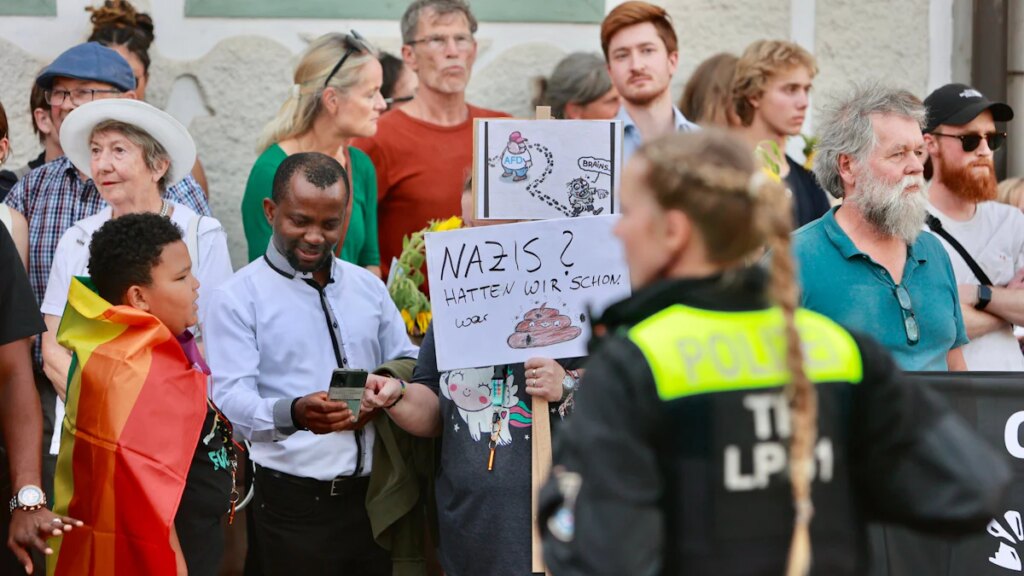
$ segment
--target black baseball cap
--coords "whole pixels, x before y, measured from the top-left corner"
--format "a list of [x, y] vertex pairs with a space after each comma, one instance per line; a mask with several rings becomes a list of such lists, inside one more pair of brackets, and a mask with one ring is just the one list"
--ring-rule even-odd
[[928, 120], [924, 132], [928, 133], [932, 132], [940, 125], [963, 125], [969, 123], [983, 111], [990, 110], [995, 122], [1004, 122], [1012, 120], [1014, 116], [1012, 108], [1005, 103], [989, 101], [980, 91], [964, 84], [952, 83], [941, 87], [932, 92], [924, 101], [927, 111]]

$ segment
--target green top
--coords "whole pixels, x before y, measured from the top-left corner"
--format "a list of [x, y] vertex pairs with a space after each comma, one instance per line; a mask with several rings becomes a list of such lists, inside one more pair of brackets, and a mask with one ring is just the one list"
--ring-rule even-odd
[[[360, 266], [380, 265], [377, 231], [377, 185], [375, 168], [367, 155], [357, 148], [349, 147], [355, 202], [351, 219], [341, 251], [341, 259]], [[264, 214], [263, 199], [271, 197], [273, 180], [278, 168], [287, 155], [278, 144], [273, 144], [258, 157], [250, 173], [241, 205], [242, 220], [248, 247], [248, 258], [250, 262], [263, 255], [272, 235], [272, 229]]]

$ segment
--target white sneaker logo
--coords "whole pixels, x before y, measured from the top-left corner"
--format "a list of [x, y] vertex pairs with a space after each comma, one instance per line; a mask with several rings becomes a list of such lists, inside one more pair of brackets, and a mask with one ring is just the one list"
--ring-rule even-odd
[[1024, 542], [1024, 526], [1020, 512], [1010, 510], [1004, 514], [1004, 519], [1010, 530], [1005, 529], [995, 518], [987, 526], [988, 533], [997, 538], [1005, 540], [1007, 542], [999, 542], [999, 547], [994, 556], [989, 558], [990, 563], [1005, 569], [1019, 572], [1023, 572], [1021, 557], [1013, 545]]
[[984, 96], [980, 92], [972, 88], [970, 88], [960, 93], [960, 97], [965, 98], [981, 98]]

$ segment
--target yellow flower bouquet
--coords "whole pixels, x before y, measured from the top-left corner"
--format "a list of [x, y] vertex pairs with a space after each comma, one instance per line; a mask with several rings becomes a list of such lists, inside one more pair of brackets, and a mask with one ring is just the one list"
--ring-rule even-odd
[[781, 172], [782, 164], [786, 161], [784, 153], [775, 141], [766, 140], [759, 143], [755, 149], [756, 155], [761, 164], [761, 168], [765, 175], [775, 182], [782, 183]]
[[462, 221], [457, 215], [445, 220], [430, 221], [428, 226], [403, 239], [403, 250], [393, 267], [388, 284], [388, 291], [401, 314], [409, 335], [414, 338], [423, 338], [431, 320], [431, 307], [429, 299], [420, 289], [425, 280], [422, 270], [425, 259], [425, 235], [429, 232], [438, 232], [456, 229], [462, 227]]
[[804, 168], [809, 171], [813, 170], [814, 157], [816, 152], [817, 138], [818, 137], [802, 134], [800, 135], [804, 142], [803, 152], [805, 157]]

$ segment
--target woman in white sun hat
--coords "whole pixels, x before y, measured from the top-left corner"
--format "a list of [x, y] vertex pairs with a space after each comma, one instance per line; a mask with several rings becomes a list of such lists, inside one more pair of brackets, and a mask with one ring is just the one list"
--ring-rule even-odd
[[[198, 215], [188, 207], [165, 199], [164, 191], [188, 175], [195, 162], [196, 147], [186, 128], [168, 114], [142, 101], [122, 99], [92, 101], [73, 110], [61, 124], [60, 138], [65, 154], [78, 170], [93, 180], [100, 194], [109, 205], [93, 216], [80, 220], [64, 233], [58, 244], [41, 309], [48, 330], [43, 335], [43, 370], [61, 393], [57, 403], [56, 422], [62, 422], [64, 414], [63, 399], [72, 355], [56, 342], [56, 334], [65, 306], [72, 277], [88, 275], [89, 244], [93, 233], [108, 220], [127, 214], [149, 212], [167, 217], [181, 229], [192, 261], [192, 273], [200, 282], [198, 303], [200, 327], [205, 316], [206, 296], [232, 274], [225, 231], [217, 219]], [[57, 454], [61, 428], [58, 424], [51, 443], [51, 454]]]

